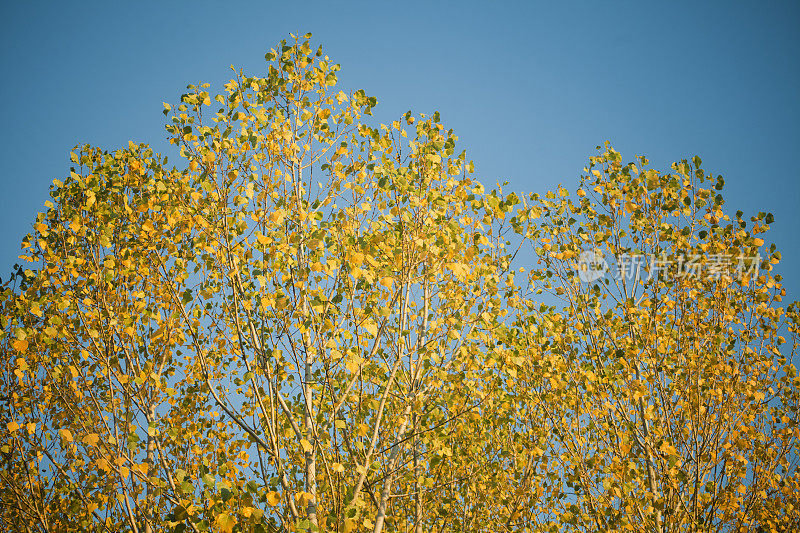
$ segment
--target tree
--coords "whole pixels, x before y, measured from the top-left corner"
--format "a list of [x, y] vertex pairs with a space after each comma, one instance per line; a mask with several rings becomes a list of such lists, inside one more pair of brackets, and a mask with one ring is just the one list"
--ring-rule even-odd
[[23, 244], [40, 267], [23, 286], [3, 293], [7, 390], [12, 392], [4, 441], [9, 460], [4, 476], [5, 523], [41, 530], [83, 528], [105, 530], [277, 530], [281, 528], [343, 530], [422, 525], [449, 513], [442, 492], [464, 482], [465, 473], [447, 460], [474, 427], [487, 424], [480, 404], [502, 393], [484, 378], [484, 361], [502, 310], [508, 261], [501, 237], [516, 197], [487, 194], [469, 177], [472, 165], [455, 152], [456, 137], [434, 117], [403, 117], [411, 135], [397, 122], [374, 130], [362, 122], [376, 102], [361, 91], [348, 94], [335, 89], [338, 67], [303, 38], [268, 54], [269, 68], [265, 78], [239, 74], [213, 99], [202, 87], [190, 86], [166, 129], [189, 165], [185, 171], [166, 168], [167, 161], [140, 144], [111, 153], [87, 146], [73, 153], [71, 177], [55, 184], [48, 212], [38, 216], [34, 234]]
[[[268, 69], [263, 77], [237, 73], [217, 96], [208, 93], [209, 85], [190, 85], [175, 109], [166, 103], [167, 131], [186, 168], [172, 168], [145, 144], [110, 152], [86, 145], [70, 154], [74, 166], [23, 243], [27, 267], [0, 292], [3, 407], [0, 524], [15, 531], [553, 531], [564, 529], [623, 529], [625, 526], [685, 531], [747, 523], [753, 527], [778, 527], [796, 518], [797, 384], [791, 360], [797, 345], [797, 310], [782, 311], [778, 277], [649, 279], [613, 293], [609, 284], [579, 282], [576, 260], [588, 245], [632, 253], [646, 245], [672, 257], [699, 249], [751, 252], [762, 245], [753, 235], [765, 228], [763, 214], [750, 234], [733, 226], [719, 226], [721, 198], [711, 200], [680, 164], [675, 176], [621, 166], [612, 149], [592, 161], [603, 172], [584, 179], [583, 198], [575, 204], [564, 190], [525, 202], [500, 187], [488, 192], [473, 177], [473, 164], [456, 151], [457, 137], [438, 116], [406, 114], [389, 125], [367, 125], [376, 100], [362, 92], [336, 89], [338, 68], [306, 35], [267, 53]], [[542, 264], [521, 278], [519, 266], [532, 243]], [[604, 199], [604, 212], [588, 200], [584, 191]], [[565, 304], [555, 305], [542, 291], [552, 290]]]
[[[761, 261], [762, 235], [773, 221], [772, 214], [758, 213], [749, 230], [740, 210], [733, 219], [723, 212], [722, 179], [702, 170], [700, 157], [674, 164], [670, 175], [651, 170], [645, 157], [623, 166], [621, 155], [608, 146], [589, 162], [575, 197], [562, 188], [541, 198], [533, 194], [531, 213], [544, 219], [525, 228], [542, 266], [531, 273], [531, 282], [561, 303], [534, 313], [520, 327], [520, 337], [526, 339], [534, 384], [528, 396], [546, 412], [550, 430], [549, 469], [558, 472], [566, 490], [555, 513], [574, 529], [608, 531], [643, 528], [649, 531], [790, 531], [800, 526], [798, 510], [798, 381], [792, 361], [797, 351], [798, 315], [795, 303], [786, 310], [778, 306], [786, 292], [771, 271], [781, 256], [773, 244]], [[616, 276], [602, 276], [602, 266], [592, 266], [586, 258], [603, 260], [603, 252], [621, 267]]]

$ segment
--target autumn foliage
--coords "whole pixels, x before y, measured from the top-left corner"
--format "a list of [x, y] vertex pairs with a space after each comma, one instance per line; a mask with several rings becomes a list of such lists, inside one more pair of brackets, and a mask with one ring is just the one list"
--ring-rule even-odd
[[[236, 72], [219, 95], [193, 84], [175, 107], [165, 104], [167, 131], [182, 160], [177, 168], [143, 144], [109, 152], [87, 145], [74, 149], [70, 176], [54, 182], [50, 200], [23, 244], [25, 263], [0, 291], [0, 452], [0, 527], [9, 531], [201, 532], [366, 531], [790, 531], [800, 526], [798, 452], [797, 306], [781, 304], [785, 292], [772, 269], [781, 255], [761, 239], [773, 216], [763, 213], [749, 219], [725, 211], [722, 179], [710, 176], [697, 157], [659, 173], [642, 157], [627, 165], [611, 146], [599, 147], [574, 193], [562, 187], [541, 196], [483, 189], [453, 132], [433, 116], [407, 114], [388, 125], [370, 126], [375, 97], [337, 89], [337, 66], [304, 36], [269, 52], [263, 77]], [[602, 250], [606, 257], [658, 257], [633, 274], [583, 280], [580, 257], [586, 251]], [[717, 258], [712, 276], [676, 268], [690, 255], [707, 267]]]

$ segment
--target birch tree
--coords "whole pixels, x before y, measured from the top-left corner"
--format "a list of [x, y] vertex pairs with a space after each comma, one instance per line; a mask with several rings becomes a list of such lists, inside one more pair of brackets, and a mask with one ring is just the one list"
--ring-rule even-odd
[[575, 196], [562, 187], [543, 196], [532, 195], [525, 231], [540, 262], [531, 274], [531, 284], [556, 303], [534, 311], [518, 331], [531, 358], [535, 385], [528, 397], [545, 411], [551, 434], [547, 456], [550, 472], [558, 472], [561, 486], [552, 514], [566, 528], [590, 531], [787, 531], [798, 527], [798, 380], [794, 364], [798, 343], [797, 304], [781, 307], [785, 290], [773, 268], [781, 257], [774, 244], [767, 247], [763, 238], [774, 216], [762, 212], [747, 220], [741, 212], [727, 214], [721, 193], [725, 180], [702, 169], [700, 158], [675, 163], [668, 174], [650, 168], [644, 156], [624, 166], [621, 155], [608, 145], [590, 160]]
[[[761, 239], [773, 217], [725, 213], [721, 178], [711, 179], [696, 160], [678, 163], [666, 175], [649, 168], [644, 157], [627, 166], [610, 146], [591, 159], [575, 196], [564, 189], [521, 198], [502, 183], [487, 191], [437, 113], [401, 116], [385, 125], [369, 116], [378, 101], [361, 90], [341, 90], [337, 65], [305, 36], [284, 41], [266, 55], [265, 72], [255, 75], [236, 70], [216, 94], [207, 84], [190, 85], [175, 105], [164, 104], [169, 143], [178, 155], [177, 167], [144, 143], [111, 150], [79, 145], [70, 155], [70, 174], [54, 182], [50, 199], [23, 243], [22, 264], [0, 289], [0, 528], [17, 531], [196, 532], [381, 531], [787, 531], [798, 526], [798, 445], [797, 306], [781, 307], [785, 292], [772, 269], [781, 255]], [[600, 268], [621, 260], [619, 276]]]
[[505, 237], [516, 196], [486, 191], [471, 176], [473, 164], [455, 151], [457, 137], [433, 116], [406, 116], [375, 129], [364, 122], [377, 100], [360, 91], [346, 93], [336, 88], [338, 67], [304, 36], [269, 52], [263, 77], [236, 72], [220, 94], [210, 95], [207, 85], [192, 85], [176, 106], [165, 105], [170, 139], [185, 160], [185, 170], [169, 169], [166, 160], [141, 144], [111, 153], [87, 146], [73, 152], [70, 178], [55, 183], [49, 208], [24, 244], [31, 267], [26, 283], [4, 291], [6, 386], [11, 392], [5, 438], [7, 523], [36, 530], [83, 528], [103, 530], [284, 531], [425, 530], [453, 519], [440, 493], [464, 483], [466, 473], [450, 464], [454, 445], [470, 447], [466, 422], [479, 426], [485, 401], [506, 393], [485, 379], [484, 368], [511, 284]]

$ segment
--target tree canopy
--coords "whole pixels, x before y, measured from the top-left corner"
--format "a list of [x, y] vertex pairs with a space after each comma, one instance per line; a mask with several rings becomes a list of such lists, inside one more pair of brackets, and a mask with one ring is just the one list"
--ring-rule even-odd
[[24, 263], [0, 291], [0, 503], [0, 526], [19, 531], [197, 532], [380, 531], [789, 531], [800, 526], [798, 455], [797, 305], [783, 306], [778, 251], [762, 241], [773, 215], [727, 214], [721, 192], [725, 181], [704, 170], [698, 157], [659, 173], [642, 156], [627, 164], [608, 143], [591, 157], [576, 189], [526, 195], [481, 185], [454, 132], [433, 115], [407, 113], [388, 125], [370, 125], [376, 98], [337, 88], [338, 66], [305, 36], [283, 41], [266, 55], [267, 68], [261, 77], [237, 71], [218, 95], [207, 84], [191, 85], [175, 107], [165, 104], [169, 140], [182, 158], [178, 168], [143, 143], [108, 152], [93, 146], [75, 147], [69, 176], [54, 182], [49, 200], [22, 244]]

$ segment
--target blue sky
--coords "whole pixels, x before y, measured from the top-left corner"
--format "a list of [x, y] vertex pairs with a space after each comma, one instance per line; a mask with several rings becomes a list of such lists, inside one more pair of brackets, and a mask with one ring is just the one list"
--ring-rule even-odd
[[253, 73], [262, 71], [264, 52], [290, 33], [310, 33], [342, 67], [340, 80], [345, 89], [364, 89], [379, 100], [376, 117], [385, 122], [410, 109], [416, 113], [440, 111], [444, 124], [455, 129], [486, 186], [505, 179], [518, 191], [545, 192], [561, 183], [574, 190], [580, 170], [596, 146], [609, 139], [628, 161], [636, 154], [646, 154], [657, 168], [666, 169], [671, 161], [700, 154], [706, 168], [725, 177], [728, 213], [771, 211], [776, 218], [767, 240], [777, 244], [785, 257], [781, 267], [790, 299], [800, 299], [800, 250], [798, 246], [800, 181], [800, 2], [779, 2], [374, 2], [220, 3], [197, 2], [4, 3], [0, 10], [0, 73], [5, 126], [0, 133], [0, 176], [4, 194], [0, 198], [0, 275], [7, 276], [19, 253], [19, 242], [46, 201], [50, 183], [69, 172], [68, 154], [73, 145], [86, 142], [111, 149], [134, 142], [148, 142], [171, 157], [163, 127], [162, 102], [175, 103], [188, 83], [206, 81], [217, 85], [229, 79], [231, 63]]

